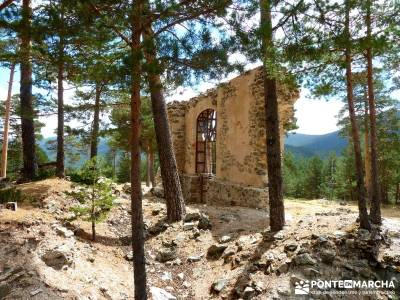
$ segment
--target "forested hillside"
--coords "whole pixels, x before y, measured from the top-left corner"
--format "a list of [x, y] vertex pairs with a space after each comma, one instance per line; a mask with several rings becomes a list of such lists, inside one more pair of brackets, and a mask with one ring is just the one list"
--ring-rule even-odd
[[348, 141], [345, 137], [341, 136], [339, 131], [334, 132], [322, 135], [310, 135], [298, 133], [289, 133], [285, 140], [285, 149], [291, 152], [296, 155], [308, 157], [313, 156], [319, 156], [323, 158], [327, 157], [331, 153], [333, 152], [337, 155], [341, 155], [344, 148], [348, 145]]

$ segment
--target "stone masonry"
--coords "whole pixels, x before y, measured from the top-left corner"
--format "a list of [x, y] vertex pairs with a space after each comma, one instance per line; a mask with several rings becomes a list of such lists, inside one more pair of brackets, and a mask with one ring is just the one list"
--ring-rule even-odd
[[[250, 207], [266, 208], [268, 202], [267, 183], [268, 185], [266, 151], [264, 94], [263, 79], [263, 71], [261, 67], [249, 71], [199, 96], [186, 101], [175, 101], [168, 104], [168, 113], [176, 158], [186, 202], [198, 202], [222, 205], [236, 205]], [[196, 138], [197, 118], [205, 109], [212, 109], [216, 111], [217, 118], [216, 135], [216, 174], [196, 174]], [[281, 83], [278, 87], [279, 110], [281, 125], [281, 140], [283, 146], [284, 126], [293, 120], [294, 112], [294, 104], [300, 95], [296, 88], [291, 89]]]

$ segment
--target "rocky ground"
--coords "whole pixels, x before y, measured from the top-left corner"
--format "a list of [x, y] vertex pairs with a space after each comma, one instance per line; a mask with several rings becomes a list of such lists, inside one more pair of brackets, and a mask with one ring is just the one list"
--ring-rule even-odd
[[[348, 295], [314, 295], [313, 299], [398, 299], [400, 275], [400, 212], [398, 208], [388, 208], [383, 211], [385, 218], [382, 228], [371, 233], [358, 229], [355, 223], [357, 216], [356, 207], [352, 205], [342, 205], [324, 200], [306, 201], [286, 201], [287, 225], [284, 230], [274, 235], [267, 231], [268, 217], [267, 211], [235, 207], [215, 207], [199, 205], [188, 205], [188, 213], [184, 222], [173, 224], [165, 223], [166, 210], [163, 200], [144, 188], [144, 211], [146, 227], [146, 252], [149, 293], [154, 300], [175, 299], [294, 299], [293, 289], [296, 282], [314, 279], [391, 280], [395, 281], [397, 295], [382, 290], [370, 296]], [[80, 221], [70, 222], [71, 213], [68, 208], [75, 202], [65, 193], [74, 189], [70, 182], [56, 179], [42, 181], [19, 186], [30, 203], [19, 204], [17, 212], [6, 210], [0, 211], [0, 299], [133, 299], [132, 253], [130, 249], [130, 212], [128, 187], [116, 186], [114, 191], [118, 196], [115, 207], [106, 221], [97, 225], [97, 242], [90, 241], [90, 224]]]

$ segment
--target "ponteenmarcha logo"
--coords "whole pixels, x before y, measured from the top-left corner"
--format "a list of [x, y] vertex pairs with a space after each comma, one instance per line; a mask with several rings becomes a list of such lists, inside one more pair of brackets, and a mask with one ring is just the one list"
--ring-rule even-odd
[[297, 282], [295, 282], [295, 294], [298, 295], [305, 295], [309, 294], [310, 290], [310, 284], [308, 280], [301, 280]]

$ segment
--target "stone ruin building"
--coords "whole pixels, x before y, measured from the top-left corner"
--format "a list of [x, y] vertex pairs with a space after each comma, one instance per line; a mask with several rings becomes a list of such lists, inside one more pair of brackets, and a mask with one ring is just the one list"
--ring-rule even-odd
[[[263, 69], [260, 67], [249, 71], [199, 96], [186, 101], [175, 101], [168, 104], [168, 114], [176, 159], [182, 184], [183, 194], [187, 202], [212, 204], [228, 206], [234, 205], [250, 207], [266, 208], [268, 203], [266, 150]], [[300, 97], [297, 89], [290, 90], [282, 85], [278, 85], [279, 110], [281, 123], [281, 140], [283, 146], [284, 126], [293, 119], [294, 112], [294, 103]]]

